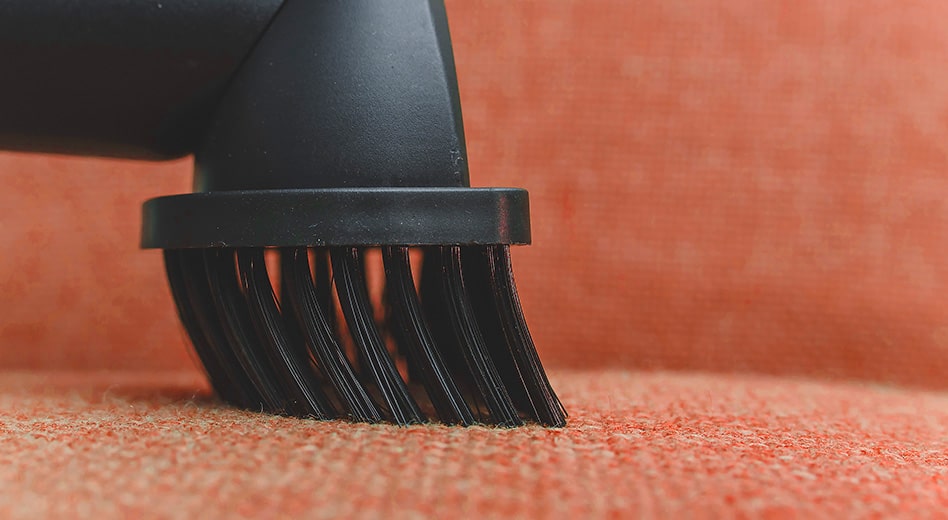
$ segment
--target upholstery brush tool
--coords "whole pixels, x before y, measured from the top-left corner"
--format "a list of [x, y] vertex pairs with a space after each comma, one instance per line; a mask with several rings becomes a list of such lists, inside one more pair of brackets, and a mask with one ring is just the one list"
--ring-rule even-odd
[[145, 0], [9, 0], [0, 2], [0, 62], [7, 68], [0, 86], [0, 148], [6, 149], [158, 160], [195, 155], [194, 193], [160, 197], [144, 203], [141, 247], [162, 249], [177, 312], [215, 391], [224, 400], [242, 408], [292, 416], [372, 422], [519, 425], [529, 422], [562, 427], [567, 417], [541, 366], [520, 306], [511, 269], [510, 246], [530, 243], [528, 194], [520, 188], [471, 188], [455, 71], [444, 5], [440, 0], [233, 0], [211, 1]]

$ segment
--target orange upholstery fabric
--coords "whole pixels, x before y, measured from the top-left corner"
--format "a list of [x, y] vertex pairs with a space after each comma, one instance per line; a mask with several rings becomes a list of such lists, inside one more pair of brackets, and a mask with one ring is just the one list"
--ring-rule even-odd
[[[637, 512], [644, 516], [885, 516], [946, 510], [948, 403], [938, 391], [948, 390], [948, 79], [948, 3], [930, 1], [703, 0], [448, 0], [474, 184], [525, 187], [531, 191], [535, 245], [513, 253], [521, 295], [542, 358], [573, 416], [567, 430], [511, 432], [318, 424], [254, 416], [220, 408], [205, 400], [167, 402], [168, 382], [150, 374], [185, 373], [185, 389], [201, 389], [164, 281], [159, 252], [137, 250], [140, 202], [151, 196], [189, 191], [189, 161], [149, 164], [100, 159], [0, 154], [0, 309], [0, 369], [24, 371], [0, 377], [0, 514], [35, 511], [53, 514], [75, 505], [87, 513], [163, 515], [192, 513], [378, 513], [390, 507], [419, 516], [460, 511], [498, 515]], [[165, 397], [112, 396], [101, 388], [128, 376]]]
[[1, 517], [176, 518], [709, 518], [942, 518], [948, 504], [948, 437], [948, 399], [945, 395], [748, 377], [626, 373], [619, 371], [554, 371], [553, 375], [575, 416], [570, 427], [563, 430], [369, 426], [279, 418], [228, 409], [201, 398], [192, 401], [194, 379], [156, 374], [12, 374], [0, 382], [0, 513]]

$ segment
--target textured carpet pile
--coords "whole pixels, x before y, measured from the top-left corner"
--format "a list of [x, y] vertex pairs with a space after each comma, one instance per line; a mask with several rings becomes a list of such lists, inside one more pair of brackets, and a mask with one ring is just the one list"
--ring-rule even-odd
[[131, 374], [7, 373], [0, 382], [0, 517], [217, 517], [224, 516], [301, 517], [468, 517], [538, 517], [578, 518], [620, 515], [645, 518], [802, 517], [922, 517], [948, 514], [948, 395], [858, 385], [813, 383], [783, 379], [655, 373], [558, 371], [552, 374], [573, 415], [568, 427], [560, 430], [377, 426], [278, 418], [229, 409], [212, 401], [196, 374]]

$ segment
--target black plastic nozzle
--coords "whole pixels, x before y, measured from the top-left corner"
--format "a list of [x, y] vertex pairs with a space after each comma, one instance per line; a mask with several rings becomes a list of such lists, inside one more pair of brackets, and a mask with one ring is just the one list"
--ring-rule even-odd
[[162, 198], [145, 204], [143, 246], [164, 248], [234, 246], [433, 244], [524, 244], [530, 241], [528, 197], [523, 189], [471, 189], [456, 75], [443, 2], [427, 0], [380, 2], [376, 0], [287, 0], [231, 81], [196, 152], [195, 190], [205, 194]]
[[235, 76], [219, 104], [213, 121], [197, 151], [196, 191], [364, 187], [469, 187], [467, 158], [455, 70], [444, 6], [440, 1], [418, 0], [381, 1], [375, 0], [288, 0]]

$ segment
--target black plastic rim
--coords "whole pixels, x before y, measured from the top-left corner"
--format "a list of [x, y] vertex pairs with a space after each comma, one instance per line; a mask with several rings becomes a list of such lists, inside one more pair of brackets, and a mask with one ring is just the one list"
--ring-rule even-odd
[[170, 249], [222, 247], [426, 245], [472, 245], [505, 244], [518, 245], [530, 243], [529, 199], [526, 190], [513, 188], [348, 188], [340, 189], [223, 191], [159, 197], [148, 201], [143, 206], [142, 248]]

